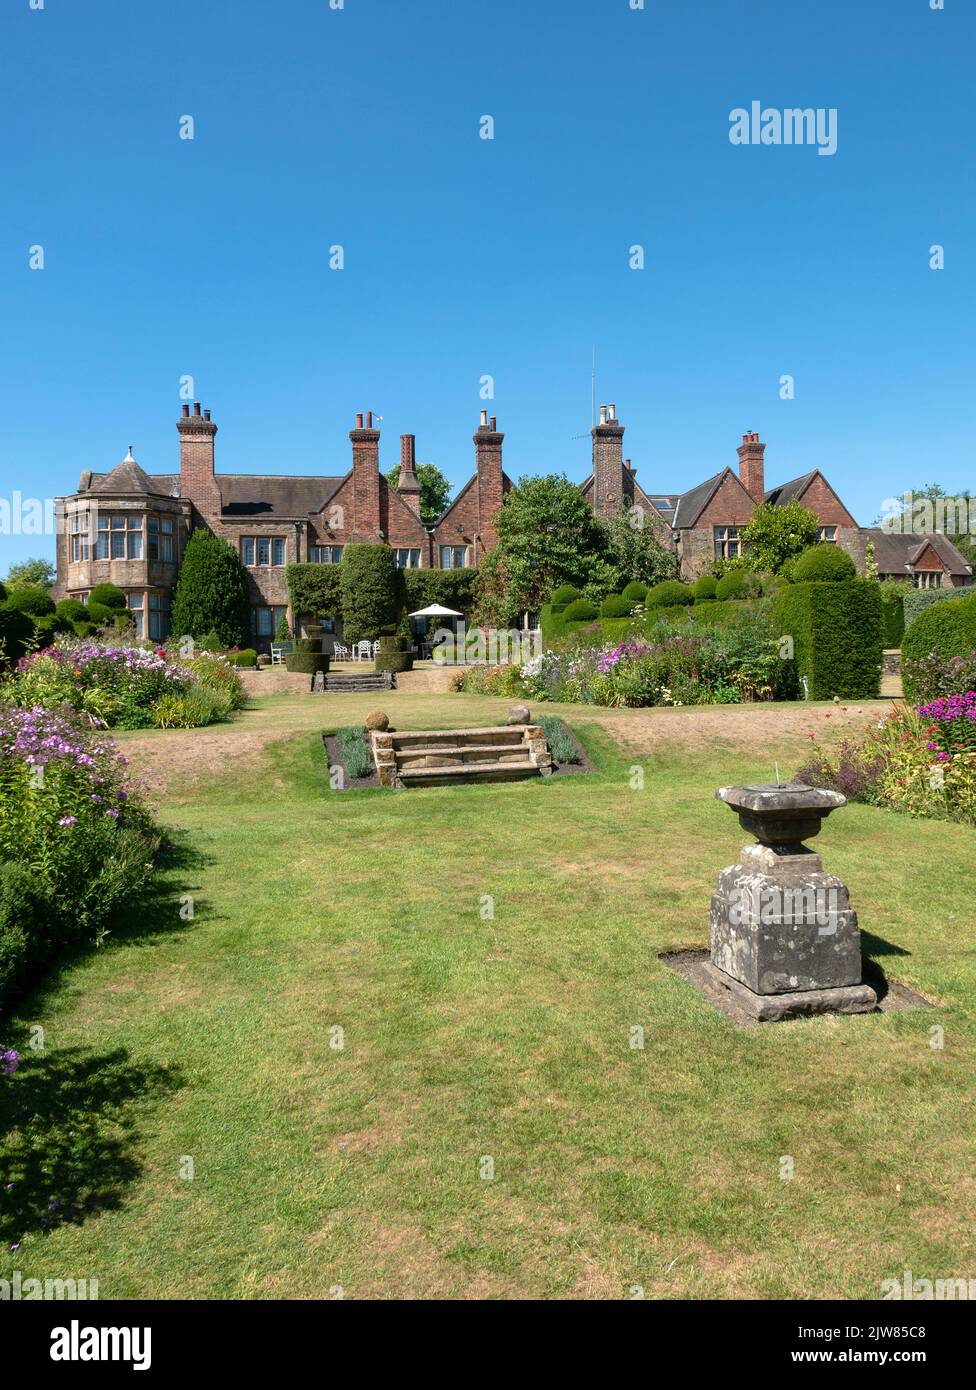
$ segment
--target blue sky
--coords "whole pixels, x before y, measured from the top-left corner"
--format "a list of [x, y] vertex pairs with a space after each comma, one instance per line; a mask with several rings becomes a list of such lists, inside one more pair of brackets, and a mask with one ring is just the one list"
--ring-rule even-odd
[[[735, 461], [742, 432], [756, 428], [767, 443], [767, 486], [821, 466], [863, 525], [872, 522], [887, 495], [935, 479], [952, 491], [976, 485], [972, 468], [974, 5], [956, 0], [933, 12], [927, 0], [650, 0], [641, 12], [624, 0], [344, 0], [198, 0], [192, 5], [124, 0], [5, 0], [0, 21], [0, 97], [5, 171], [0, 239], [1, 360], [5, 394], [0, 493], [43, 497], [73, 490], [81, 470], [111, 468], [130, 444], [148, 472], [176, 469], [180, 378], [189, 374], [218, 424], [218, 469], [242, 472], [345, 472], [355, 411], [382, 413], [381, 466], [394, 465], [401, 432], [417, 434], [417, 452], [460, 485], [473, 469], [471, 434], [484, 404], [499, 418], [508, 473], [589, 472], [591, 344], [597, 344], [597, 401], [615, 401], [641, 482], [651, 491], [681, 490]], [[757, 100], [765, 107], [837, 108], [838, 153], [824, 158], [811, 146], [732, 146], [729, 112]], [[0, 568], [29, 554], [53, 554], [53, 539], [0, 535]], [[945, 245], [946, 269], [929, 269], [929, 246]], [[344, 246], [345, 269], [329, 269], [330, 245]], [[795, 400], [780, 400], [780, 377], [795, 376]], [[44, 246], [45, 269], [27, 268], [32, 245]], [[645, 270], [628, 266], [631, 245], [645, 247]], [[178, 138], [182, 115], [194, 117], [195, 140]], [[494, 117], [495, 140], [479, 139], [481, 116]], [[479, 396], [484, 374], [495, 378], [494, 401]]]

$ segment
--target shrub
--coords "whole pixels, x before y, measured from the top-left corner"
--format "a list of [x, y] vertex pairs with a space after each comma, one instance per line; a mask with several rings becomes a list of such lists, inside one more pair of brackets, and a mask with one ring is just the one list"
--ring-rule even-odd
[[[227, 703], [228, 711], [241, 709], [246, 701], [246, 694], [243, 682], [233, 664], [223, 655], [204, 652], [189, 661], [189, 669], [196, 678], [198, 685], [219, 696]], [[256, 663], [256, 654], [252, 651], [248, 654], [253, 658]]]
[[369, 731], [386, 731], [389, 727], [389, 716], [383, 711], [370, 711], [365, 718], [365, 728]]
[[66, 620], [71, 624], [80, 621], [88, 621], [88, 611], [86, 605], [76, 598], [65, 598], [57, 603], [54, 611], [58, 617]]
[[227, 719], [233, 707], [230, 695], [226, 692], [199, 684], [188, 688], [182, 692], [163, 695], [154, 705], [152, 711], [152, 725], [158, 728], [192, 728], [201, 727]]
[[375, 639], [386, 627], [395, 628], [397, 617], [397, 582], [393, 551], [385, 544], [351, 544], [344, 548], [340, 565], [344, 638], [348, 643]]
[[906, 585], [902, 604], [906, 631], [911, 627], [917, 617], [934, 604], [955, 599], [965, 594], [966, 590], [960, 590], [953, 588], [944, 588], [925, 590], [917, 590]]
[[285, 655], [286, 669], [291, 673], [297, 673], [311, 675], [328, 672], [330, 664], [330, 657], [322, 651], [321, 636], [295, 639], [294, 651]]
[[578, 598], [567, 604], [562, 615], [564, 622], [568, 623], [573, 622], [587, 621], [597, 618], [598, 614], [596, 608], [588, 599]]
[[221, 652], [224, 645], [217, 631], [212, 629], [201, 640], [199, 644], [202, 651], [209, 653], [214, 653]]
[[674, 580], [666, 580], [656, 585], [648, 591], [645, 602], [648, 608], [691, 604], [693, 600], [693, 593], [690, 585]]
[[798, 673], [808, 678], [811, 699], [850, 698], [874, 698], [879, 694], [882, 653], [881, 602], [877, 583], [856, 578], [845, 582], [799, 583], [786, 586], [773, 602], [772, 617], [774, 635], [793, 638]]
[[106, 607], [114, 609], [124, 609], [127, 605], [126, 593], [116, 585], [107, 582], [94, 586], [89, 595], [89, 604], [93, 601]]
[[691, 585], [694, 603], [716, 599], [717, 581], [713, 576], [707, 575], [700, 578]]
[[198, 641], [215, 632], [221, 647], [238, 647], [244, 642], [251, 612], [246, 579], [237, 551], [227, 542], [200, 527], [191, 533], [186, 545], [173, 600], [171, 626], [173, 634], [190, 636]]
[[23, 992], [53, 953], [53, 934], [55, 926], [51, 906], [33, 871], [26, 866], [14, 862], [0, 863], [0, 1012], [6, 1010]]
[[931, 679], [938, 667], [934, 663], [946, 663], [956, 658], [966, 661], [976, 650], [976, 595], [935, 604], [920, 614], [905, 633], [901, 648], [903, 686], [906, 699], [916, 703], [945, 694], [945, 689], [932, 689]]
[[648, 586], [639, 581], [630, 581], [623, 590], [622, 597], [632, 605], [642, 604], [647, 596], [648, 590]]
[[559, 587], [553, 591], [550, 602], [554, 605], [560, 605], [567, 606], [583, 596], [576, 587], [571, 584], [566, 584]]
[[283, 614], [278, 624], [275, 634], [275, 642], [286, 642], [291, 640], [292, 636], [292, 631], [285, 614]]
[[285, 574], [293, 614], [297, 625], [300, 618], [317, 618], [340, 615], [342, 608], [341, 565], [312, 563], [288, 565]]
[[55, 613], [55, 604], [46, 590], [32, 585], [25, 585], [12, 590], [5, 602], [6, 608], [28, 615], [35, 619]]
[[3, 605], [0, 609], [0, 671], [15, 664], [21, 659], [34, 637], [34, 624], [28, 615]]
[[97, 632], [97, 625], [89, 620], [76, 622], [72, 625], [75, 635], [81, 638], [89, 638]]
[[887, 649], [900, 647], [905, 628], [904, 601], [906, 595], [915, 592], [902, 582], [885, 582], [879, 585], [882, 607], [883, 645]]
[[731, 569], [717, 581], [714, 596], [718, 601], [737, 600], [742, 600], [751, 596], [751, 586], [746, 573], [742, 568]]
[[366, 737], [365, 726], [342, 727], [337, 730], [336, 737], [343, 766], [347, 776], [351, 778], [362, 778], [369, 777], [374, 769], [371, 749]]
[[86, 608], [86, 621], [98, 626], [105, 626], [114, 625], [116, 615], [120, 610], [114, 609], [97, 601], [90, 600]]
[[811, 547], [803, 552], [792, 564], [792, 583], [818, 582], [846, 582], [856, 577], [856, 567], [850, 555], [834, 543], [823, 543]]
[[609, 595], [604, 599], [600, 609], [600, 616], [606, 618], [622, 618], [630, 616], [636, 601], [628, 600], [624, 595]]
[[72, 941], [92, 940], [118, 905], [145, 884], [159, 836], [135, 789], [127, 782], [127, 762], [104, 735], [94, 733], [76, 712], [63, 709], [53, 713], [40, 708], [22, 709], [0, 708], [0, 861], [13, 861], [28, 870], [52, 907], [50, 917], [58, 949]]
[[238, 668], [254, 668], [257, 664], [257, 653], [254, 649], [246, 648], [235, 652], [228, 653], [226, 658], [231, 666]]
[[535, 721], [543, 728], [553, 760], [558, 764], [579, 764], [581, 760], [580, 751], [577, 742], [562, 719], [555, 716], [541, 716]]
[[40, 646], [51, 645], [59, 633], [73, 632], [73, 627], [71, 623], [54, 613], [34, 620], [35, 637]]

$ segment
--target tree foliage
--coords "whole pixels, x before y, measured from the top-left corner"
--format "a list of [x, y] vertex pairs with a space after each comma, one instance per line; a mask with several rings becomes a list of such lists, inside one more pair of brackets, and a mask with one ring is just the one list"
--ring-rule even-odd
[[749, 565], [759, 571], [777, 573], [786, 561], [793, 559], [817, 541], [820, 529], [819, 517], [793, 498], [785, 507], [765, 502], [756, 508], [749, 523], [740, 533]]
[[653, 527], [639, 508], [631, 508], [612, 519], [607, 528], [608, 557], [616, 572], [616, 586], [622, 588], [632, 581], [638, 581], [650, 588], [666, 580], [677, 578], [679, 569], [677, 555], [665, 549], [656, 536]]
[[51, 561], [43, 558], [30, 558], [24, 561], [11, 565], [5, 582], [8, 589], [24, 586], [36, 585], [48, 590], [53, 586], [56, 575], [55, 566]]
[[178, 637], [188, 635], [201, 642], [215, 632], [224, 646], [243, 646], [249, 623], [249, 600], [246, 577], [237, 553], [229, 543], [206, 530], [198, 528], [192, 532], [186, 546], [173, 600], [172, 631]]
[[348, 641], [375, 640], [386, 630], [395, 627], [398, 615], [396, 571], [392, 549], [384, 544], [351, 544], [345, 546], [339, 568], [340, 573], [344, 639]]
[[[418, 463], [415, 468], [420, 488], [420, 516], [425, 525], [431, 526], [436, 522], [446, 509], [449, 503], [452, 485], [434, 463]], [[400, 465], [398, 464], [385, 475], [391, 486], [395, 488], [399, 487]]]

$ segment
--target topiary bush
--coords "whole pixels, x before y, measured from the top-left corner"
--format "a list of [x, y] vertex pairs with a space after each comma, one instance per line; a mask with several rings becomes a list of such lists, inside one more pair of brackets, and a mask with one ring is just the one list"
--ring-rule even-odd
[[717, 582], [714, 596], [718, 601], [737, 600], [743, 600], [753, 596], [753, 589], [743, 568], [731, 569], [721, 578]]
[[645, 601], [647, 608], [654, 608], [668, 606], [688, 605], [692, 603], [694, 598], [691, 585], [675, 580], [666, 580], [652, 587], [648, 592]]
[[89, 603], [94, 602], [110, 609], [124, 609], [128, 606], [125, 592], [116, 585], [107, 582], [94, 586], [89, 595]]
[[581, 598], [582, 596], [579, 590], [574, 586], [570, 584], [566, 584], [559, 587], [553, 591], [550, 602], [554, 605], [561, 605], [566, 606]]
[[976, 650], [976, 595], [933, 605], [917, 617], [905, 634], [901, 646], [903, 687], [906, 700], [917, 703], [937, 697], [946, 692], [931, 688], [927, 674], [927, 666], [958, 659], [967, 660]]
[[286, 654], [285, 659], [286, 668], [289, 672], [313, 675], [320, 672], [324, 673], [328, 671], [330, 666], [330, 657], [322, 651], [321, 636], [295, 639], [293, 652]]
[[717, 581], [715, 577], [708, 575], [700, 578], [691, 585], [694, 602], [698, 602], [716, 599]]
[[806, 550], [795, 560], [792, 566], [791, 582], [797, 583], [818, 582], [846, 582], [856, 577], [856, 567], [850, 555], [834, 543], [821, 543]]
[[406, 639], [390, 634], [385, 634], [379, 638], [379, 647], [374, 662], [374, 671], [396, 673], [411, 670], [413, 665], [413, 656], [410, 644]]
[[622, 618], [630, 616], [636, 602], [627, 599], [624, 595], [611, 594], [603, 600], [599, 612], [600, 618]]
[[227, 653], [227, 660], [232, 667], [239, 668], [255, 668], [257, 664], [257, 651], [248, 647], [235, 652]]
[[903, 611], [905, 630], [907, 632], [919, 615], [934, 604], [952, 600], [964, 595], [966, 591], [953, 588], [945, 588], [925, 590], [918, 590], [907, 587], [903, 597]]
[[25, 585], [12, 590], [5, 602], [6, 608], [37, 618], [55, 614], [55, 603], [47, 591], [37, 586]]
[[98, 626], [114, 625], [115, 616], [119, 611], [99, 602], [90, 600], [86, 608], [86, 616], [85, 620]]
[[365, 640], [373, 640], [388, 627], [395, 628], [398, 615], [396, 570], [393, 552], [386, 544], [351, 544], [344, 548], [340, 565], [344, 640], [347, 644]]
[[85, 604], [74, 598], [65, 598], [57, 603], [55, 607], [55, 613], [57, 617], [67, 620], [71, 624], [80, 621], [89, 621], [88, 612]]
[[585, 621], [590, 621], [598, 617], [597, 609], [588, 599], [578, 598], [568, 603], [562, 614], [562, 618], [565, 623]]
[[648, 591], [648, 586], [639, 581], [630, 581], [622, 591], [622, 597], [632, 605], [641, 604], [645, 601]]
[[860, 579], [844, 581], [790, 584], [773, 600], [772, 621], [775, 638], [792, 638], [798, 675], [808, 677], [811, 699], [824, 700], [837, 696], [850, 699], [873, 698], [879, 694], [882, 657], [881, 601], [877, 583]]

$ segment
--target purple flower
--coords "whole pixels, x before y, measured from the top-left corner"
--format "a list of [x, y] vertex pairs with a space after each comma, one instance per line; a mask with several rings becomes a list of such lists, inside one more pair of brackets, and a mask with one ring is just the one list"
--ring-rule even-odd
[[18, 1068], [20, 1061], [20, 1057], [17, 1051], [12, 1049], [0, 1052], [0, 1070], [6, 1075], [13, 1074]]
[[67, 816], [59, 819], [59, 825], [67, 827], [77, 824], [77, 818], [73, 816]]

